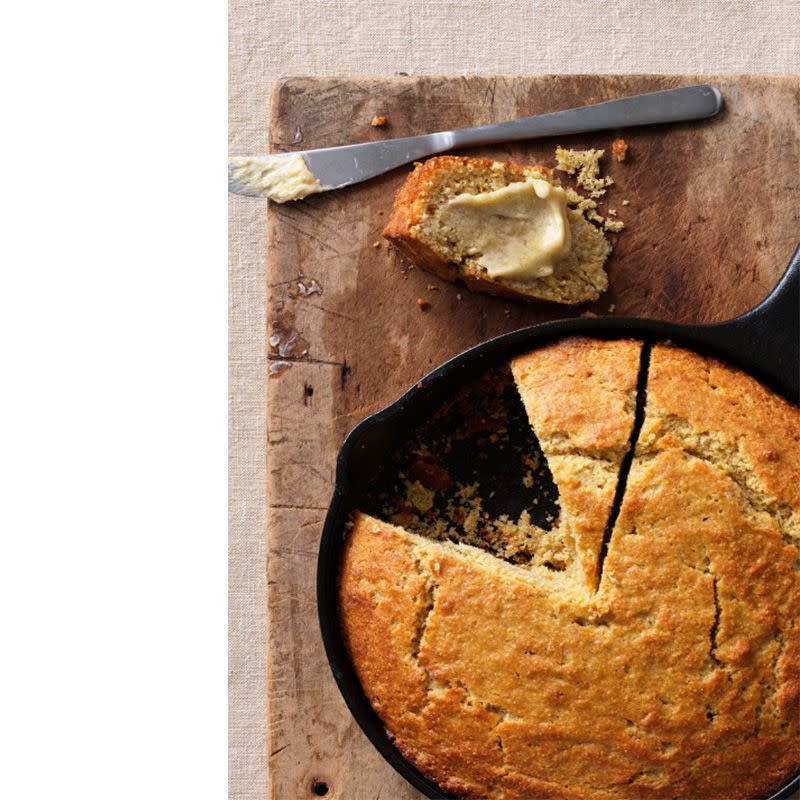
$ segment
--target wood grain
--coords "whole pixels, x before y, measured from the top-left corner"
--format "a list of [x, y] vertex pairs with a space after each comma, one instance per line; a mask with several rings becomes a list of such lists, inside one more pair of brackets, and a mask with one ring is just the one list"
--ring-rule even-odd
[[[478, 296], [415, 269], [406, 273], [399, 258], [382, 243], [376, 247], [395, 192], [409, 170], [401, 169], [351, 189], [314, 196], [303, 202], [269, 208], [268, 508], [268, 632], [269, 798], [317, 798], [324, 782], [328, 798], [401, 800], [419, 797], [377, 754], [348, 713], [327, 666], [317, 625], [314, 587], [316, 552], [325, 512], [332, 491], [336, 453], [347, 431], [363, 417], [385, 405], [441, 361], [486, 338], [536, 322], [573, 316], [586, 310], [687, 322], [719, 322], [753, 307], [774, 285], [800, 236], [800, 78], [729, 76], [710, 79], [722, 90], [727, 106], [718, 118], [700, 123], [500, 145], [463, 152], [552, 166], [555, 145], [610, 148], [611, 140], [623, 135], [629, 145], [629, 159], [620, 165], [607, 158], [604, 165], [615, 181], [604, 208], [615, 208], [628, 227], [617, 237], [608, 267], [611, 288], [597, 303], [576, 309]], [[285, 79], [274, 88], [270, 135], [273, 151], [292, 151], [482, 124], [700, 81], [697, 76], [546, 76], [534, 78]], [[373, 115], [389, 116], [388, 128], [371, 128]], [[422, 313], [416, 299], [427, 298], [432, 308]]]

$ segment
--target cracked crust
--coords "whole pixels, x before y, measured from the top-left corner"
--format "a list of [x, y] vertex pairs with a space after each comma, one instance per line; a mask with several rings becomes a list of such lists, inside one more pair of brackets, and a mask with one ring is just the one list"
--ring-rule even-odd
[[[347, 540], [340, 589], [342, 623], [350, 654], [365, 691], [403, 754], [446, 790], [462, 797], [529, 800], [688, 799], [743, 800], [769, 796], [800, 768], [800, 636], [800, 576], [795, 528], [800, 480], [800, 412], [739, 372], [686, 351], [656, 345], [651, 356], [644, 421], [597, 592], [574, 574], [525, 569], [468, 546], [428, 540], [364, 515], [357, 515]], [[554, 408], [535, 412], [543, 420], [565, 414], [561, 393], [541, 385], [536, 397]], [[593, 443], [579, 434], [594, 418], [587, 404], [583, 426], [573, 422], [571, 435], [590, 451]], [[614, 451], [624, 425], [612, 436], [595, 436], [603, 453]]]
[[717, 361], [679, 348], [657, 345], [653, 350], [648, 387], [648, 414], [640, 439], [638, 451], [644, 454], [676, 446], [712, 462], [737, 484], [755, 513], [761, 512], [774, 518], [789, 543], [800, 542], [800, 426], [797, 409], [748, 376]]
[[528, 281], [491, 278], [472, 255], [465, 253], [463, 243], [448, 241], [440, 229], [437, 214], [443, 203], [460, 193], [476, 193], [495, 190], [530, 177], [537, 177], [559, 185], [552, 170], [546, 167], [457, 156], [437, 156], [417, 165], [397, 194], [391, 214], [383, 234], [398, 250], [415, 264], [447, 281], [462, 280], [469, 289], [479, 292], [516, 298], [545, 300], [566, 304], [576, 304], [596, 300], [609, 284], [604, 265], [611, 248], [603, 233], [576, 211], [570, 211], [570, 224], [573, 246], [559, 264], [556, 274]]

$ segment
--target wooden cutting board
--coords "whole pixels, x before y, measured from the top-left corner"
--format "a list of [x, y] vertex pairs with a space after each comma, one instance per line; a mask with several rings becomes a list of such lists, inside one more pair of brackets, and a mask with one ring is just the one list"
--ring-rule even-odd
[[[415, 269], [409, 271], [380, 238], [396, 190], [410, 170], [406, 167], [356, 187], [269, 209], [268, 384], [268, 716], [269, 797], [278, 800], [314, 797], [398, 800], [420, 797], [377, 754], [347, 711], [328, 668], [317, 624], [314, 587], [317, 546], [334, 479], [335, 456], [345, 435], [363, 417], [385, 405], [440, 362], [484, 339], [533, 323], [583, 313], [635, 315], [685, 322], [718, 322], [751, 308], [773, 287], [800, 236], [800, 79], [795, 77], [549, 76], [533, 78], [401, 77], [389, 79], [285, 79], [276, 85], [272, 100], [270, 139], [274, 151], [300, 150], [491, 123], [706, 80], [716, 83], [725, 97], [726, 111], [707, 122], [499, 145], [464, 153], [554, 166], [554, 146], [609, 148], [614, 137], [625, 136], [630, 157], [620, 165], [607, 156], [604, 168], [615, 180], [600, 211], [614, 207], [628, 227], [616, 238], [608, 266], [611, 288], [597, 304], [576, 308], [516, 302], [474, 294]], [[388, 116], [387, 128], [370, 127], [374, 115]], [[419, 310], [418, 297], [430, 301], [430, 310]]]

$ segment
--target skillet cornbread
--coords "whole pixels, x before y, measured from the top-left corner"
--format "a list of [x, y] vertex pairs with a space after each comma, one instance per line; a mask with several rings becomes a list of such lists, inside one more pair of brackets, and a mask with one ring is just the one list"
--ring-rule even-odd
[[[800, 412], [743, 373], [688, 351], [661, 345], [645, 350], [641, 371], [638, 343], [567, 340], [518, 358], [512, 365], [520, 393], [560, 491], [559, 531], [574, 549], [565, 570], [513, 564], [464, 543], [435, 541], [358, 513], [347, 536], [340, 583], [340, 615], [351, 658], [367, 697], [404, 756], [445, 790], [461, 797], [530, 800], [673, 799], [743, 800], [766, 797], [787, 782], [800, 766], [798, 719], [800, 669], [798, 541], [800, 527]], [[557, 466], [573, 457], [586, 468]]]

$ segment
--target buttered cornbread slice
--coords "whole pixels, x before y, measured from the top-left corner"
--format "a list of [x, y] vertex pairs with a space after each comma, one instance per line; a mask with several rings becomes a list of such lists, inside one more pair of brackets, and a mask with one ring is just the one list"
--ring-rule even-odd
[[[581, 570], [552, 571], [540, 565], [516, 565], [467, 544], [432, 540], [362, 514], [355, 514], [347, 536], [340, 577], [340, 615], [348, 650], [364, 691], [403, 755], [444, 790], [461, 797], [507, 800], [754, 800], [772, 795], [800, 769], [800, 635], [800, 579], [796, 520], [800, 511], [800, 411], [737, 370], [679, 349], [656, 345], [652, 351], [633, 431], [633, 457], [605, 558], [593, 586]], [[583, 451], [613, 461], [630, 419], [628, 407], [602, 386], [613, 370], [614, 359], [596, 358], [597, 370], [587, 375], [580, 351], [593, 343], [569, 340], [532, 353], [514, 364], [521, 392], [536, 390], [535, 403], [527, 402], [532, 422], [550, 430], [547, 458]], [[564, 386], [582, 378], [600, 385], [564, 412]], [[586, 477], [583, 496], [599, 508], [608, 507], [607, 481]], [[604, 529], [607, 521], [597, 512], [584, 520], [586, 554], [594, 544], [598, 564], [604, 535], [588, 536], [592, 520]], [[623, 360], [639, 356], [634, 343], [595, 342], [599, 354], [616, 345]], [[571, 372], [566, 384], [543, 379], [546, 372]], [[598, 396], [594, 415], [587, 399]]]
[[398, 192], [384, 236], [415, 264], [447, 280], [462, 279], [469, 288], [480, 292], [572, 304], [596, 300], [609, 284], [603, 267], [611, 248], [602, 232], [586, 220], [581, 212], [568, 206], [569, 198], [548, 167], [453, 156], [439, 156], [418, 165]]

